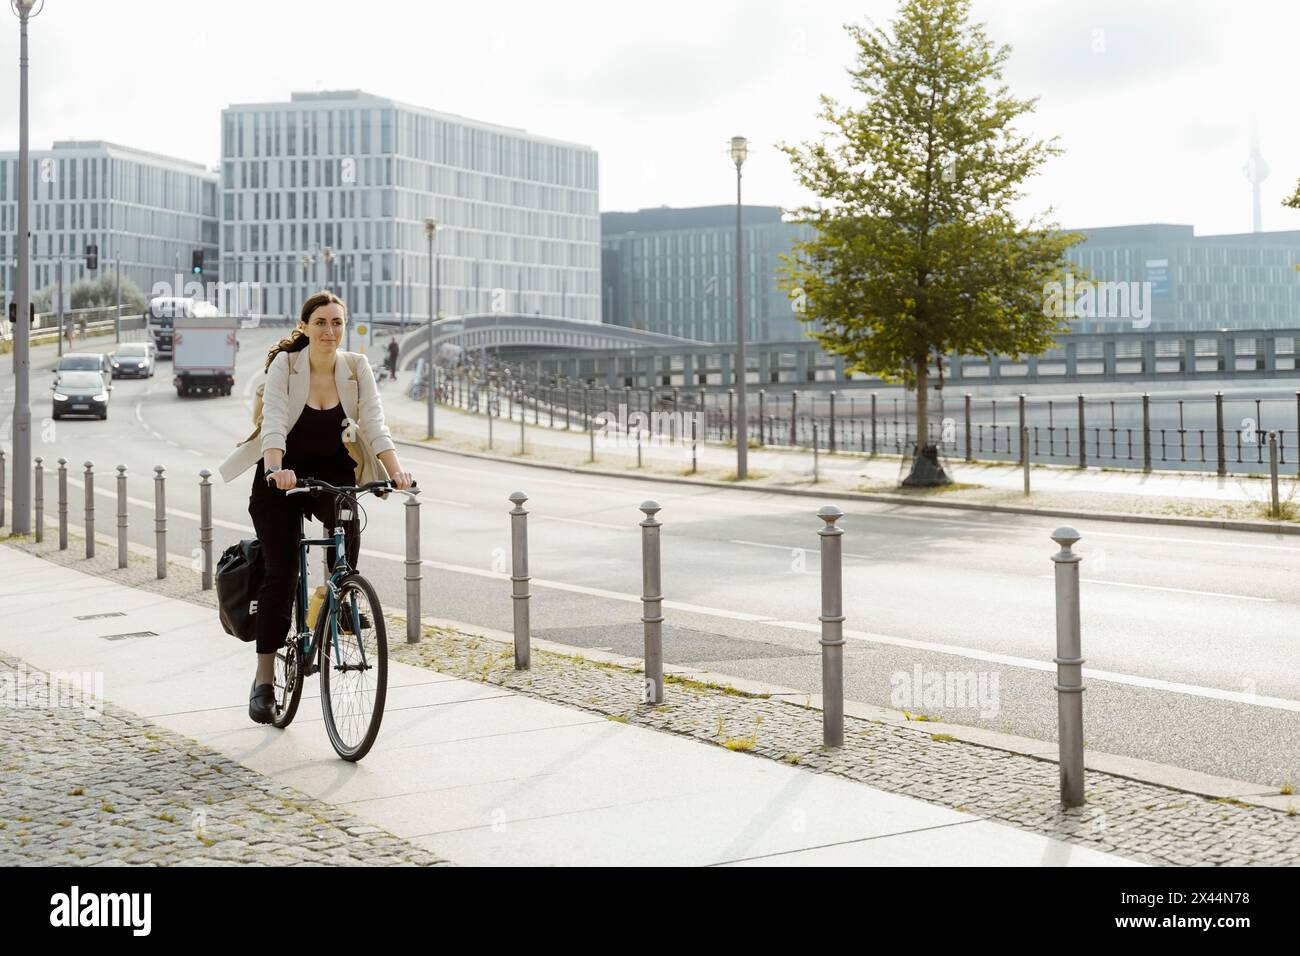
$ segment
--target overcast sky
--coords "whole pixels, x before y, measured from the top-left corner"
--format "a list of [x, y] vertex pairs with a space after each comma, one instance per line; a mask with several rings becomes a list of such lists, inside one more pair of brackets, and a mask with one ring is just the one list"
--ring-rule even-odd
[[[896, 4], [874, 0], [657, 0], [653, 3], [496, 1], [491, 3], [328, 0], [51, 0], [31, 25], [33, 148], [47, 148], [55, 138], [105, 139], [213, 165], [219, 160], [219, 110], [228, 104], [287, 99], [290, 91], [357, 88], [423, 106], [589, 145], [599, 150], [602, 211], [734, 202], [734, 170], [725, 151], [731, 135], [749, 136], [752, 148], [745, 169], [746, 202], [794, 207], [808, 200], [775, 142], [801, 142], [819, 135], [818, 95], [854, 103], [846, 73], [856, 52], [843, 23], [890, 20]], [[1295, 82], [1300, 4], [1283, 0], [979, 0], [973, 8], [994, 39], [1014, 47], [1006, 77], [1016, 95], [1041, 97], [1027, 128], [1040, 135], [1058, 135], [1066, 150], [1031, 185], [1026, 211], [1053, 208], [1056, 221], [1069, 228], [1159, 221], [1194, 224], [1198, 233], [1250, 231], [1250, 188], [1243, 174], [1252, 122], [1258, 120], [1264, 157], [1272, 169], [1263, 191], [1265, 229], [1300, 229], [1300, 212], [1279, 207], [1300, 177], [1300, 105]], [[6, 16], [0, 46], [5, 64], [0, 80], [0, 145], [17, 148], [18, 20]]]

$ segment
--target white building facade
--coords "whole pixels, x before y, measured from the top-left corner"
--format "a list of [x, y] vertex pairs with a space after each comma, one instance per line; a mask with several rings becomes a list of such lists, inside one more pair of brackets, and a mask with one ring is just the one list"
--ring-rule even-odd
[[[55, 141], [51, 149], [30, 151], [32, 291], [38, 292], [57, 283], [59, 263], [63, 263], [65, 291], [76, 281], [119, 270], [147, 296], [157, 282], [174, 283], [178, 270], [189, 280], [194, 251], [204, 251], [203, 281], [216, 281], [218, 233], [217, 202], [218, 174], [199, 164], [104, 141]], [[17, 202], [17, 151], [0, 152], [0, 261], [6, 311], [13, 294], [16, 264]], [[86, 270], [85, 248], [90, 244], [98, 247], [98, 272]]]
[[[591, 148], [412, 106], [359, 91], [294, 93], [288, 102], [231, 105], [222, 112], [222, 147], [220, 256], [223, 279], [257, 285], [262, 313], [296, 317], [303, 299], [326, 286], [341, 294], [355, 319], [400, 323], [427, 320], [431, 291], [441, 314], [450, 316], [498, 311], [563, 317], [593, 322], [600, 321], [600, 232], [597, 153]], [[432, 264], [424, 224], [429, 216], [438, 221]]]

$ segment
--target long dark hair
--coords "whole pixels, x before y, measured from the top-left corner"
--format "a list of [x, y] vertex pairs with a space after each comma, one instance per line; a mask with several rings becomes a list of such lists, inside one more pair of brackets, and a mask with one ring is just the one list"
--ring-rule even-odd
[[[305, 299], [300, 311], [299, 325], [305, 326], [316, 309], [328, 304], [336, 303], [343, 309], [345, 321], [347, 317], [347, 307], [341, 298], [329, 291], [320, 291]], [[295, 352], [300, 351], [309, 345], [309, 337], [300, 327], [294, 329], [289, 336], [280, 340], [269, 350], [264, 369], [269, 367], [279, 352]]]

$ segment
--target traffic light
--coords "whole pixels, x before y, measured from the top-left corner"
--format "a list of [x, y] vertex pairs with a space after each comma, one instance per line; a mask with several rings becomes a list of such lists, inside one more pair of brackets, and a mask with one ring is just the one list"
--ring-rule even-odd
[[[8, 319], [12, 327], [17, 319], [17, 306], [16, 301], [10, 301], [8, 308]], [[35, 312], [34, 303], [29, 303], [29, 327], [35, 325]]]
[[98, 260], [98, 249], [97, 245], [89, 244], [85, 246], [85, 266], [88, 271], [93, 271], [97, 270]]
[[202, 274], [203, 270], [203, 264], [204, 254], [202, 250], [194, 250], [192, 253], [192, 273], [197, 276]]

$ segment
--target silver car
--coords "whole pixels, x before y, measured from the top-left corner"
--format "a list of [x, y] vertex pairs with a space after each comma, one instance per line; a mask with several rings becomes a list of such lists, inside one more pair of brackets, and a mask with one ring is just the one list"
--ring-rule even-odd
[[111, 377], [115, 379], [124, 376], [143, 377], [153, 377], [155, 369], [155, 349], [152, 343], [137, 342], [139, 343], [123, 343], [109, 356], [111, 367]]
[[95, 371], [104, 376], [111, 376], [112, 369], [109, 357], [106, 353], [90, 352], [77, 352], [64, 354], [59, 360], [55, 368], [54, 382], [56, 386], [61, 382], [64, 375], [71, 371]]

